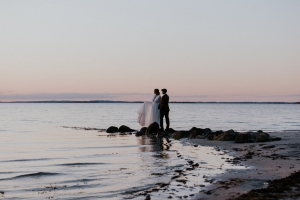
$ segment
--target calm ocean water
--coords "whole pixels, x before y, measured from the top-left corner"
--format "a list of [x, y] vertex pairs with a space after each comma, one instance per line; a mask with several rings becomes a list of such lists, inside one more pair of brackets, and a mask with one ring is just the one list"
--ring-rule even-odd
[[[172, 146], [168, 148], [160, 143], [167, 143], [156, 138], [138, 137], [131, 135], [112, 135], [93, 130], [89, 131], [65, 128], [61, 126], [78, 127], [89, 127], [103, 129], [113, 126], [126, 125], [134, 129], [141, 129], [136, 121], [139, 104], [131, 103], [114, 104], [107, 103], [91, 104], [80, 104], [76, 103], [64, 104], [55, 103], [49, 104], [44, 103], [38, 104], [0, 103], [0, 190], [5, 193], [0, 195], [0, 199], [101, 199], [145, 199], [140, 193], [157, 187], [162, 183], [171, 184], [163, 190], [151, 193], [152, 199], [164, 199], [170, 195], [174, 198], [186, 195], [196, 194], [202, 188], [196, 187], [202, 184], [207, 185], [203, 177], [213, 175], [238, 167], [227, 164], [220, 167], [223, 163], [222, 157], [227, 156], [216, 152], [213, 148], [203, 147], [194, 147], [187, 141], [172, 141]], [[232, 129], [240, 131], [256, 130], [271, 131], [300, 129], [300, 105], [294, 104], [180, 104], [172, 103], [170, 115], [171, 127], [179, 130], [184, 129], [188, 130], [193, 126], [215, 130], [225, 130]], [[176, 169], [185, 169], [188, 158], [200, 164], [201, 168], [186, 173], [185, 178], [190, 181], [183, 185], [171, 179]], [[178, 153], [183, 156], [178, 158]]]

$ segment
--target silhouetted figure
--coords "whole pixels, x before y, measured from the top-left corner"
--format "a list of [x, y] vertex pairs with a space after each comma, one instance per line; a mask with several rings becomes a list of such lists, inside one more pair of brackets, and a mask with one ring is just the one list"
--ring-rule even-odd
[[166, 120], [166, 130], [168, 130], [170, 126], [169, 115], [169, 110], [170, 112], [169, 105], [169, 96], [167, 94], [167, 89], [163, 89], [161, 90], [163, 94], [161, 98], [160, 105], [160, 127], [161, 131], [164, 131], [163, 120], [164, 116]]

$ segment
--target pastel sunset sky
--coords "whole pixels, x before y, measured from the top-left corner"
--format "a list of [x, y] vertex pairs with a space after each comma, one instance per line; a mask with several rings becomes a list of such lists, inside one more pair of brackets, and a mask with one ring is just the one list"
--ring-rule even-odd
[[227, 0], [192, 0], [188, 1], [168, 0], [40, 0], [0, 0], [0, 101], [43, 100], [150, 100], [155, 88], [167, 88], [171, 101], [284, 101], [293, 102], [300, 101], [300, 0]]

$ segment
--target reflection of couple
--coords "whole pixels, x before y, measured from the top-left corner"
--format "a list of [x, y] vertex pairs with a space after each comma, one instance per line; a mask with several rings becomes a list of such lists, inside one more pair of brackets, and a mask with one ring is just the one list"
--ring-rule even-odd
[[169, 96], [165, 93], [167, 93], [167, 89], [163, 89], [161, 90], [163, 95], [161, 97], [158, 89], [154, 89], [154, 96], [152, 102], [144, 102], [144, 103], [138, 112], [139, 116], [138, 117], [138, 122], [139, 122], [141, 126], [147, 126], [147, 127], [154, 122], [157, 122], [160, 126], [160, 131], [164, 131], [163, 123], [163, 119], [165, 116], [167, 127], [166, 125], [166, 130], [168, 129], [170, 125], [169, 118], [169, 110], [170, 112], [169, 105]]

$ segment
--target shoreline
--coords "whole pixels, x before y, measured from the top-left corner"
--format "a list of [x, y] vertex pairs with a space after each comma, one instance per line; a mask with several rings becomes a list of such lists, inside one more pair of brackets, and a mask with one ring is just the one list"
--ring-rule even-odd
[[202, 139], [191, 139], [191, 142], [197, 145], [212, 147], [217, 147], [221, 150], [229, 153], [227, 154], [236, 157], [229, 162], [241, 164], [247, 168], [242, 170], [238, 169], [231, 170], [226, 173], [214, 176], [217, 181], [213, 183], [200, 192], [194, 199], [212, 199], [216, 200], [221, 199], [234, 199], [244, 194], [248, 193], [253, 189], [267, 188], [269, 184], [269, 181], [281, 179], [289, 176], [293, 173], [300, 170], [300, 131], [290, 131], [288, 132], [272, 132], [272, 136], [283, 138], [279, 141], [264, 142], [262, 143], [235, 143], [231, 141], [221, 141]]

